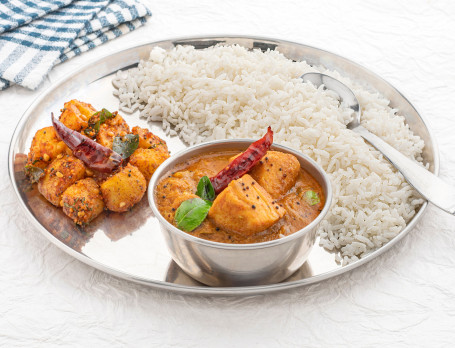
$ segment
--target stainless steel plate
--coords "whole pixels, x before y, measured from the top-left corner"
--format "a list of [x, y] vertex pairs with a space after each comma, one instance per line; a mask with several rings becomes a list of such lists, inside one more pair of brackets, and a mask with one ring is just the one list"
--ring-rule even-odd
[[[400, 110], [412, 130], [424, 140], [425, 146], [423, 156], [431, 171], [437, 174], [439, 169], [438, 151], [432, 136], [423, 119], [408, 100], [391, 85], [370, 71], [351, 61], [332, 53], [304, 45], [280, 40], [245, 37], [204, 37], [161, 41], [131, 48], [107, 56], [79, 69], [69, 76], [56, 83], [38, 97], [25, 113], [19, 123], [11, 141], [9, 153], [9, 171], [12, 184], [25, 211], [33, 226], [57, 246], [74, 257], [96, 268], [122, 278], [154, 287], [186, 293], [236, 295], [271, 292], [314, 283], [351, 270], [371, 260], [389, 249], [407, 234], [422, 216], [428, 203], [425, 203], [403, 231], [386, 245], [364, 258], [347, 266], [343, 267], [336, 263], [333, 255], [316, 244], [308, 260], [299, 271], [283, 282], [277, 284], [264, 286], [212, 288], [198, 283], [181, 271], [171, 258], [168, 252], [157, 221], [148, 205], [146, 197], [131, 211], [124, 214], [105, 213], [84, 230], [78, 228], [58, 209], [54, 207], [38, 194], [36, 188], [31, 190], [24, 180], [23, 169], [24, 159], [36, 130], [51, 125], [50, 112], [58, 113], [66, 100], [77, 99], [91, 103], [98, 109], [105, 107], [111, 110], [118, 110], [118, 100], [113, 96], [112, 77], [116, 71], [135, 66], [140, 59], [147, 59], [151, 49], [156, 46], [167, 49], [179, 44], [192, 45], [199, 49], [211, 46], [218, 43], [239, 44], [247, 48], [276, 49], [295, 61], [306, 60], [309, 64], [320, 65], [336, 70], [370, 89], [378, 91], [391, 101], [391, 106]], [[134, 114], [124, 116], [130, 125], [148, 126], [152, 131], [165, 138], [172, 153], [187, 147], [177, 138], [169, 138], [164, 135], [159, 124], [150, 125]]]

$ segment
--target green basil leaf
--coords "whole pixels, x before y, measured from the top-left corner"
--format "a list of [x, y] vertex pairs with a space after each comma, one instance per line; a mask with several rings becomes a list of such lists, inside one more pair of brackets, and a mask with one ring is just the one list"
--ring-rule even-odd
[[122, 137], [120, 136], [115, 137], [113, 141], [113, 150], [117, 153], [124, 159], [128, 158], [138, 147], [139, 143], [139, 135], [132, 134], [128, 134]]
[[203, 176], [199, 181], [197, 188], [196, 194], [200, 197], [205, 200], [212, 201], [215, 199], [215, 192], [212, 184], [210, 180], [207, 176]]
[[206, 217], [211, 206], [211, 202], [209, 202], [200, 198], [193, 198], [182, 202], [178, 208], [175, 214], [175, 219], [177, 223], [177, 227], [185, 231], [190, 232], [200, 225]]
[[310, 205], [314, 205], [320, 203], [320, 198], [316, 192], [311, 190], [305, 192], [305, 198]]
[[39, 181], [42, 176], [44, 176], [44, 170], [38, 167], [36, 167], [32, 165], [26, 165], [25, 168], [25, 174], [30, 178], [30, 182], [33, 183], [35, 183]]
[[84, 131], [84, 133], [88, 136], [92, 138], [95, 138], [99, 131], [101, 124], [105, 123], [106, 120], [117, 116], [117, 112], [112, 113], [107, 110], [108, 109], [103, 108], [102, 110], [93, 114], [90, 118], [88, 122], [88, 126]]

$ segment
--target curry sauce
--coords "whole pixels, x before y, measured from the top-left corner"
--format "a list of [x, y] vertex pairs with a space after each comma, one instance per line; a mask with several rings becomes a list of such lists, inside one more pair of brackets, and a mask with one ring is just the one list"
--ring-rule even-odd
[[[269, 151], [253, 169], [235, 182], [231, 182], [228, 187], [218, 195], [210, 209], [208, 217], [195, 229], [188, 233], [196, 237], [216, 242], [242, 244], [265, 242], [289, 235], [305, 227], [319, 215], [325, 203], [325, 197], [321, 186], [310, 174], [300, 167], [295, 156], [275, 151]], [[186, 162], [178, 165], [165, 175], [155, 189], [156, 203], [159, 211], [166, 220], [177, 227], [175, 219], [175, 212], [183, 201], [196, 197], [197, 186], [200, 179], [204, 176], [212, 177], [228, 165], [239, 152], [226, 151], [209, 153], [197, 156]], [[259, 231], [251, 229], [246, 232], [239, 227], [229, 226], [229, 221], [234, 221], [238, 213], [245, 216], [245, 226], [250, 216], [252, 220], [258, 220], [258, 215], [262, 214], [264, 221], [271, 217], [277, 221], [267, 228]], [[229, 202], [223, 205], [217, 204], [217, 200], [238, 199], [249, 203], [243, 203], [241, 211], [229, 208]], [[280, 156], [291, 156], [291, 162], [281, 160]], [[225, 190], [232, 190], [231, 196], [222, 197]], [[255, 228], [260, 229], [262, 225], [255, 224]], [[265, 208], [261, 210], [261, 206], [268, 206], [268, 210]], [[310, 196], [318, 198], [312, 200]]]

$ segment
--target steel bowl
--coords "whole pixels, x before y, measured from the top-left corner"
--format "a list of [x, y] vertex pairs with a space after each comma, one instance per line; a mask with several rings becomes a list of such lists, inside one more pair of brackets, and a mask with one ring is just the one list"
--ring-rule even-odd
[[301, 267], [308, 257], [315, 242], [317, 227], [329, 210], [332, 199], [332, 191], [330, 182], [327, 175], [319, 165], [306, 155], [287, 147], [273, 144], [272, 149], [291, 154], [297, 157], [302, 168], [309, 172], [318, 182], [322, 186], [326, 199], [324, 207], [318, 217], [304, 228], [288, 236], [275, 240], [261, 243], [245, 244], [231, 244], [215, 242], [195, 237], [177, 228], [171, 224], [162, 216], [157, 208], [155, 200], [155, 190], [161, 178], [177, 165], [203, 153], [222, 151], [244, 151], [255, 140], [247, 139], [225, 140], [209, 142], [194, 146], [182, 151], [165, 161], [157, 170], [151, 178], [148, 191], [148, 198], [150, 206], [158, 220], [168, 248], [174, 261], [189, 275], [200, 282], [210, 286], [242, 286], [272, 284], [282, 281], [291, 275]]

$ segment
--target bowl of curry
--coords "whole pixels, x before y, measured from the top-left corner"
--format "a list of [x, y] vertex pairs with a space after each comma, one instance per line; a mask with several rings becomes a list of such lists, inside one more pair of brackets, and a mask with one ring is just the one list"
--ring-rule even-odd
[[191, 147], [166, 160], [153, 175], [149, 184], [148, 197], [151, 208], [158, 219], [169, 250], [175, 262], [188, 274], [200, 282], [210, 286], [247, 286], [277, 283], [285, 279], [301, 267], [306, 260], [315, 242], [317, 227], [327, 213], [331, 203], [332, 193], [330, 182], [326, 174], [320, 166], [307, 156], [290, 148], [273, 143], [272, 133], [270, 128], [266, 135], [258, 141], [247, 139], [213, 141]]

